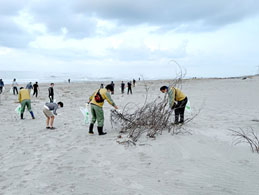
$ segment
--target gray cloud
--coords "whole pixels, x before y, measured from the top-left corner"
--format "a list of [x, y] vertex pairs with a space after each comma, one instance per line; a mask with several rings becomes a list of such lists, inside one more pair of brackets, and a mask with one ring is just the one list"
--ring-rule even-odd
[[27, 47], [28, 43], [33, 40], [32, 37], [27, 34], [9, 33], [2, 33], [1, 31], [0, 36], [0, 46], [3, 46], [11, 48], [22, 48]]
[[154, 61], [158, 59], [162, 59], [165, 58], [169, 59], [182, 58], [186, 56], [187, 55], [186, 51], [187, 43], [189, 42], [185, 41], [175, 49], [163, 50], [155, 50], [153, 51], [146, 47], [136, 48], [129, 48], [111, 49], [109, 50], [110, 56], [113, 56], [113, 58], [118, 60], [125, 61]]
[[30, 35], [15, 22], [14, 17], [18, 16], [20, 11], [25, 7], [28, 1], [26, 0], [19, 0], [21, 1], [14, 0], [11, 0], [7, 1], [0, 1], [0, 46], [11, 47], [17, 48], [26, 47], [29, 41], [33, 39], [31, 35]]
[[4, 15], [8, 16], [8, 15], [10, 16], [17, 15], [20, 10], [24, 8], [27, 4], [28, 0], [12, 0], [4, 1], [6, 0], [1, 0], [0, 3], [0, 17], [4, 16]]
[[[56, 34], [57, 35], [61, 34], [63, 28], [67, 28], [67, 37], [79, 39], [92, 36], [105, 36], [121, 32], [135, 25], [146, 24], [160, 27], [160, 30], [153, 33], [163, 33], [167, 31], [173, 30], [177, 32], [195, 32], [215, 30], [225, 25], [236, 22], [259, 13], [259, 1], [253, 0], [231, 0], [227, 1], [223, 0], [214, 1], [202, 0], [187, 0], [183, 1], [171, 0], [143, 0], [139, 1], [103, 0], [77, 0], [73, 1], [55, 0], [36, 1], [26, 0], [11, 0], [7, 1], [0, 1], [0, 44], [5, 46], [16, 47], [25, 47], [29, 41], [38, 34], [33, 35], [28, 33], [13, 21], [12, 18], [17, 16], [20, 11], [25, 10], [31, 15], [35, 23], [39, 23], [44, 24], [47, 28], [48, 33]], [[102, 27], [100, 35], [97, 33], [96, 18], [110, 20], [118, 24], [115, 28], [109, 29]]]
[[40, 2], [36, 4], [32, 4], [28, 7], [30, 12], [34, 17], [35, 22], [45, 24], [47, 28], [49, 33], [60, 34], [62, 28], [67, 28], [67, 36], [80, 39], [86, 37], [94, 35], [96, 28], [96, 22], [94, 19], [87, 16], [83, 14], [74, 12], [71, 8], [72, 6], [69, 1], [57, 0], [56, 1], [48, 0], [49, 1]]
[[83, 0], [79, 0], [74, 8], [84, 14], [88, 14], [91, 13], [99, 17], [106, 19], [118, 20], [123, 25], [133, 25], [146, 23], [146, 24], [162, 26], [171, 26], [171, 28], [175, 28], [182, 24], [187, 25], [197, 21], [200, 24], [201, 30], [212, 29], [212, 26], [218, 27], [238, 21], [255, 14], [259, 14], [259, 2], [254, 0], [249, 0], [245, 1], [241, 0], [231, 0], [227, 1], [223, 0], [214, 1], [198, 0], [195, 1], [191, 0], [182, 1], [172, 0], [152, 0], [132, 1], [108, 0], [110, 1], [103, 0], [87, 1]]
[[26, 47], [28, 43], [29, 42], [33, 40], [33, 37], [22, 28], [15, 23], [14, 19], [10, 16], [1, 16], [0, 19], [0, 46], [10, 47], [15, 48], [19, 48]]

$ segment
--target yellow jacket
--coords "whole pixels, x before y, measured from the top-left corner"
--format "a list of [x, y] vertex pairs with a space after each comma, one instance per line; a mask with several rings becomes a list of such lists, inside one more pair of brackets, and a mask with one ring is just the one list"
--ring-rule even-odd
[[177, 88], [171, 87], [170, 88], [168, 87], [169, 103], [170, 108], [172, 108], [173, 104], [174, 106], [175, 101], [181, 101], [185, 99], [186, 97], [186, 96], [181, 90]]
[[23, 100], [30, 100], [31, 98], [30, 99], [30, 94], [28, 89], [21, 89], [19, 92], [19, 100], [20, 104]]
[[[106, 100], [107, 100], [107, 101], [110, 105], [115, 106], [115, 104], [111, 97], [110, 93], [106, 90], [108, 89], [102, 88], [99, 92], [103, 99]], [[100, 107], [103, 107], [104, 101], [99, 103], [95, 101], [95, 98], [94, 98], [97, 93], [99, 89], [95, 91], [89, 99], [90, 101], [90, 103], [94, 104]]]

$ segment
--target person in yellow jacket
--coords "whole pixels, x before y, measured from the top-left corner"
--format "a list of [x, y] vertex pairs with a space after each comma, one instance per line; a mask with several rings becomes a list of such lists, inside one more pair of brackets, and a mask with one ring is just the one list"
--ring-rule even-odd
[[91, 105], [91, 109], [92, 119], [89, 128], [89, 134], [94, 134], [93, 129], [95, 123], [97, 119], [97, 123], [98, 125], [97, 127], [99, 135], [105, 135], [106, 133], [107, 132], [103, 132], [104, 121], [104, 117], [103, 106], [105, 100], [116, 109], [118, 109], [118, 108], [112, 99], [110, 93], [113, 89], [113, 86], [109, 84], [104, 88], [99, 89], [95, 91], [89, 99], [88, 103], [92, 104]]
[[[182, 123], [184, 123], [184, 115], [185, 107], [188, 101], [188, 99], [186, 95], [179, 89], [174, 87], [162, 86], [160, 89], [161, 92], [163, 93], [167, 93], [169, 98], [169, 107], [175, 111], [175, 124]], [[180, 122], [179, 119], [179, 115], [180, 117]]]
[[31, 109], [31, 102], [30, 93], [28, 89], [23, 89], [25, 88], [21, 87], [19, 93], [19, 103], [21, 103], [21, 119], [23, 119], [23, 114], [25, 110], [26, 105], [27, 107], [27, 108], [30, 113], [32, 117], [32, 119], [35, 119], [34, 115]]

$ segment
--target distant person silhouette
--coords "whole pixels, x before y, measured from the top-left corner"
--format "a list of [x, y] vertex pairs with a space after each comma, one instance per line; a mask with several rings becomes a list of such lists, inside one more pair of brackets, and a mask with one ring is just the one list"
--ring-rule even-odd
[[136, 81], [137, 80], [133, 79], [133, 87], [135, 87]]
[[33, 97], [35, 95], [37, 99], [39, 88], [38, 82], [36, 82], [33, 86]]
[[130, 80], [127, 85], [128, 89], [128, 90], [127, 94], [131, 93], [132, 95], [132, 84]]
[[30, 82], [26, 85], [26, 89], [28, 89], [30, 94], [31, 94], [31, 90], [33, 89], [32, 82]]
[[111, 94], [114, 94], [115, 85], [113, 81], [112, 80], [110, 85], [112, 86]]
[[48, 94], [50, 101], [50, 103], [53, 103], [54, 99], [54, 83], [51, 83], [49, 89], [48, 87], [49, 96]]
[[2, 94], [4, 85], [4, 83], [2, 79], [0, 79], [0, 94]]
[[121, 92], [123, 95], [125, 87], [125, 84], [122, 80], [121, 85]]
[[19, 94], [18, 93], [18, 84], [15, 78], [14, 77], [12, 84], [13, 91], [13, 95]]

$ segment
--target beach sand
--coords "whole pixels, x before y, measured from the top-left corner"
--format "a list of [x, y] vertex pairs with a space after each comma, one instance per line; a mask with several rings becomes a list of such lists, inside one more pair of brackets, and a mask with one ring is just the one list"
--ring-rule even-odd
[[[73, 83], [57, 83], [54, 88], [56, 101], [64, 101], [64, 108], [58, 110], [54, 125], [58, 129], [54, 130], [45, 129], [45, 117], [42, 112], [44, 103], [48, 101], [47, 91], [48, 84], [39, 84], [40, 93], [38, 98], [32, 97], [32, 106], [36, 119], [32, 120], [29, 113], [25, 112], [25, 120], [21, 120], [15, 110], [18, 105], [18, 97], [9, 93], [10, 86], [6, 86], [5, 94], [1, 95], [0, 116], [0, 195], [54, 195], [58, 194], [67, 195], [155, 195], [168, 195], [237, 194], [255, 195], [259, 194], [259, 154], [252, 153], [248, 144], [234, 145], [229, 129], [235, 130], [253, 128], [259, 135], [259, 77], [252, 77], [244, 80], [240, 78], [230, 79], [191, 79], [183, 82], [182, 90], [188, 97], [191, 103], [192, 113], [186, 112], [186, 119], [201, 110], [200, 114], [192, 121], [184, 126], [192, 134], [175, 135], [165, 132], [154, 139], [143, 136], [136, 146], [126, 147], [117, 143], [119, 132], [118, 128], [112, 128], [110, 122], [110, 111], [112, 107], [106, 102], [104, 106], [105, 118], [105, 125], [104, 130], [109, 133], [104, 136], [98, 136], [95, 125], [95, 135], [88, 135], [88, 125], [84, 125], [84, 118], [79, 107], [84, 107], [90, 95], [99, 87], [101, 82]], [[145, 99], [144, 81], [140, 81], [133, 90], [133, 95], [121, 95], [119, 89], [120, 82], [115, 83], [115, 93], [112, 97], [121, 110], [129, 101], [141, 106]], [[159, 90], [160, 86], [168, 84], [168, 81], [147, 81], [146, 83], [149, 87], [148, 102], [164, 95]]]

